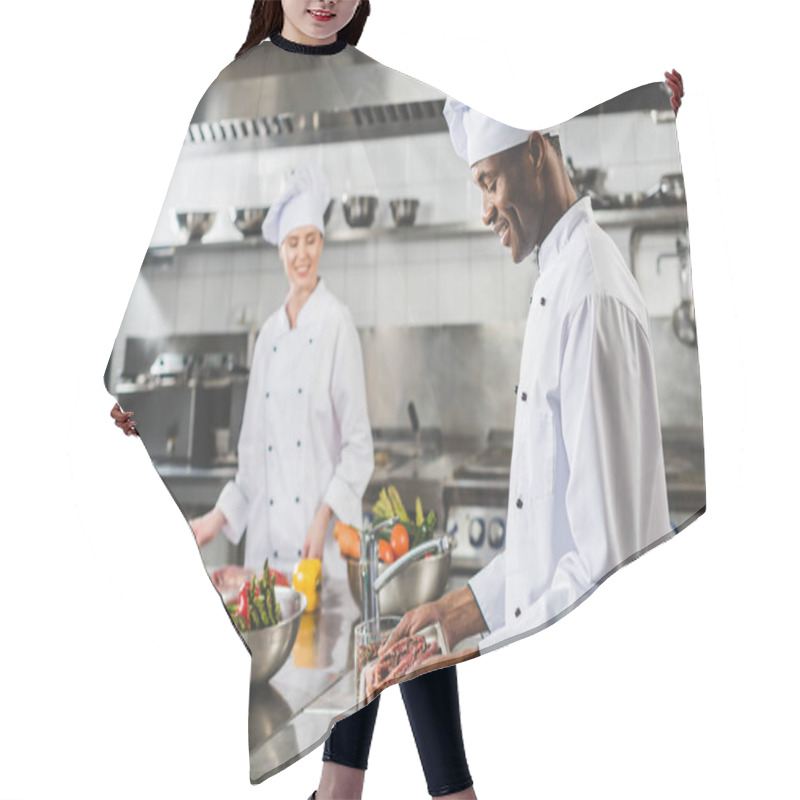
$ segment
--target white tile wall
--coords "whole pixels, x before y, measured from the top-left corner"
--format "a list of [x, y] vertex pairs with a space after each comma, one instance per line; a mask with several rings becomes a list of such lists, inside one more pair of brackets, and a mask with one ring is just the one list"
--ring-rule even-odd
[[406, 303], [407, 307], [406, 316], [407, 324], [412, 326], [433, 325], [437, 324], [439, 320], [438, 311], [438, 269], [435, 263], [421, 261], [415, 263], [410, 261], [406, 267], [406, 276], [407, 292]]
[[406, 309], [407, 295], [405, 270], [404, 265], [398, 259], [393, 262], [384, 264], [381, 260], [376, 270], [376, 312], [377, 316], [376, 325], [406, 325]]
[[200, 329], [200, 316], [204, 307], [203, 303], [206, 284], [205, 274], [200, 273], [187, 273], [178, 276], [179, 290], [176, 295], [175, 333], [191, 333]]
[[275, 310], [279, 308], [285, 299], [288, 289], [287, 279], [282, 270], [271, 269], [263, 271], [260, 284], [257, 325], [260, 327], [263, 323]]
[[[344, 193], [377, 193], [380, 203], [376, 225], [393, 227], [388, 201], [394, 197], [417, 197], [421, 202], [416, 224], [455, 223], [480, 224], [481, 197], [465, 162], [455, 155], [447, 132], [413, 137], [276, 149], [224, 155], [217, 158], [184, 156], [177, 164], [153, 238], [154, 245], [180, 242], [171, 222], [173, 208], [217, 208], [218, 220], [206, 240], [235, 239], [238, 235], [228, 217], [229, 206], [269, 205], [280, 192], [290, 169], [307, 159], [323, 165], [337, 204], [328, 230], [346, 227], [339, 201]], [[358, 326], [453, 324], [524, 319], [535, 278], [535, 267], [529, 262], [516, 266], [491, 234], [419, 240], [412, 235], [326, 246], [321, 271], [330, 289], [349, 305]], [[284, 300], [288, 285], [276, 251], [269, 247], [178, 256], [175, 269], [144, 268], [122, 325], [129, 335], [155, 335], [172, 332], [241, 330], [243, 319], [260, 325]], [[577, 167], [599, 166], [607, 170], [606, 188], [613, 191], [645, 191], [662, 175], [680, 169], [674, 124], [655, 125], [648, 114], [634, 113], [574, 119], [561, 126], [560, 135], [564, 156], [571, 155]], [[677, 285], [668, 289], [669, 277], [654, 278], [650, 269], [644, 281], [656, 314], [671, 311]], [[610, 229], [625, 258], [629, 260], [627, 231]], [[654, 255], [645, 248], [642, 258], [645, 262]]]
[[377, 303], [377, 271], [372, 264], [365, 264], [357, 265], [348, 263], [345, 273], [345, 290], [341, 298], [352, 312], [356, 326], [361, 327], [370, 327], [378, 324]]
[[637, 162], [636, 141], [636, 128], [632, 115], [622, 115], [622, 120], [616, 115], [599, 115], [597, 124], [599, 149], [599, 163], [606, 165], [633, 165]]
[[[319, 273], [323, 275], [328, 290], [337, 297], [343, 300], [345, 296], [346, 288], [346, 267], [340, 262], [330, 263]], [[288, 283], [286, 288], [288, 289]]]
[[659, 255], [676, 254], [676, 235], [667, 233], [653, 233], [642, 237], [636, 256], [636, 279], [642, 291], [651, 318], [670, 317], [680, 301], [680, 262], [677, 257], [666, 257], [658, 264]]
[[530, 306], [530, 301], [536, 270], [530, 259], [516, 265], [508, 256], [502, 268], [503, 274], [504, 302], [502, 319], [512, 321], [517, 321], [526, 319]]
[[470, 270], [469, 259], [461, 261], [452, 260], [441, 261], [438, 266], [438, 322], [445, 325], [450, 324], [466, 324], [471, 320], [470, 307]]
[[436, 183], [439, 179], [439, 157], [441, 136], [436, 134], [429, 134], [406, 139], [407, 145], [407, 154], [405, 180], [408, 184], [418, 184]]
[[504, 275], [501, 266], [496, 263], [480, 261], [470, 263], [470, 322], [476, 323], [495, 322], [503, 319], [504, 313]]

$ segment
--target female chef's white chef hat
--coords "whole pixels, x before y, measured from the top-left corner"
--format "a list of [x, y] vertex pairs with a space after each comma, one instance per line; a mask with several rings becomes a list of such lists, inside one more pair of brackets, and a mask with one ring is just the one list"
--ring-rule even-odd
[[331, 199], [331, 195], [327, 180], [320, 167], [310, 161], [296, 168], [290, 177], [287, 187], [278, 199], [271, 205], [262, 227], [262, 232], [265, 239], [279, 247], [289, 233], [297, 228], [313, 225], [324, 235], [324, 213]]
[[[470, 166], [485, 158], [507, 150], [528, 140], [531, 131], [511, 127], [481, 113], [458, 101], [448, 97], [443, 112], [449, 126], [452, 143], [457, 154], [468, 162]], [[541, 130], [542, 134], [553, 133], [555, 129]]]

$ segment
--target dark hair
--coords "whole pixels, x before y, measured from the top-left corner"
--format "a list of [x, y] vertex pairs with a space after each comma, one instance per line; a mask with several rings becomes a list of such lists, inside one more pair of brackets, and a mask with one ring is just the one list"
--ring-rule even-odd
[[[251, 16], [250, 27], [245, 41], [236, 54], [237, 58], [260, 43], [265, 39], [281, 32], [283, 28], [284, 20], [282, 5], [280, 0], [254, 0]], [[337, 38], [346, 40], [349, 45], [356, 45], [360, 39], [366, 20], [370, 13], [370, 0], [361, 0], [352, 19], [339, 33]]]
[[543, 138], [552, 145], [553, 149], [560, 158], [563, 158], [563, 155], [558, 135], [554, 134], [548, 133], [543, 135]]

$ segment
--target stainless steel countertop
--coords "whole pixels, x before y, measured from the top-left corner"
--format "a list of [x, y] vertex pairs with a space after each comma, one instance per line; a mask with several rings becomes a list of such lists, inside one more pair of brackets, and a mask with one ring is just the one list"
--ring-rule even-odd
[[[303, 713], [308, 706], [338, 682], [353, 667], [353, 629], [360, 617], [359, 609], [350, 594], [346, 579], [325, 577], [323, 584], [320, 605], [316, 613], [304, 615], [295, 645], [287, 662], [267, 684], [251, 684], [250, 697], [249, 732], [251, 771], [251, 780], [256, 782], [267, 778], [289, 759], [309, 751], [326, 738], [330, 725], [330, 717], [322, 714], [310, 715]], [[350, 706], [354, 705], [355, 693], [354, 687]]]
[[[325, 578], [320, 607], [316, 613], [304, 616], [295, 646], [286, 664], [266, 685], [251, 684], [250, 697], [249, 730], [251, 782], [260, 782], [317, 747], [328, 737], [333, 721], [356, 707], [356, 691], [354, 665], [354, 628], [360, 617], [359, 609], [350, 594], [346, 579]], [[451, 575], [447, 591], [463, 586], [469, 578], [465, 575]], [[457, 649], [461, 650], [474, 644], [478, 637], [461, 642]]]

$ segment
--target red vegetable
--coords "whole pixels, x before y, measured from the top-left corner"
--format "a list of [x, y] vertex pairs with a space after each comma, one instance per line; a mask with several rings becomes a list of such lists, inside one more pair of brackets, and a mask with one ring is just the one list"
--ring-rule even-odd
[[269, 570], [270, 576], [275, 577], [275, 586], [282, 586], [290, 588], [290, 584], [286, 576], [281, 572], [270, 568]]
[[396, 559], [395, 554], [389, 542], [383, 540], [379, 540], [378, 545], [379, 555], [379, 559], [387, 563], [393, 563]]
[[239, 596], [239, 600], [237, 608], [237, 613], [245, 622], [247, 628], [250, 629], [249, 614], [249, 602], [248, 597], [249, 581], [240, 591]]

